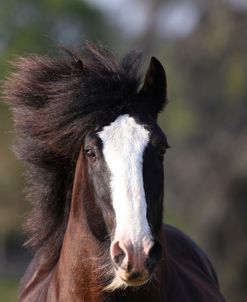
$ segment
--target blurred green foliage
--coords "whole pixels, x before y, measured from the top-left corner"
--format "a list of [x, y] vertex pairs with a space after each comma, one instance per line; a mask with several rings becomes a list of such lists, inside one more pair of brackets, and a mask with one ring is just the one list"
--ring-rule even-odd
[[12, 302], [17, 301], [17, 296], [19, 284], [19, 280], [16, 278], [0, 278], [0, 302]]

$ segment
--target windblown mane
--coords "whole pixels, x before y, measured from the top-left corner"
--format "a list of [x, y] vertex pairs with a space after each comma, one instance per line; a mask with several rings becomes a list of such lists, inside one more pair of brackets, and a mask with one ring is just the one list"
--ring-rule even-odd
[[27, 220], [26, 229], [29, 237], [27, 244], [35, 250], [44, 249], [52, 260], [56, 260], [60, 250], [68, 217], [75, 163], [85, 135], [89, 131], [101, 126], [114, 115], [120, 112], [132, 99], [139, 87], [138, 69], [140, 61], [140, 55], [133, 52], [126, 56], [121, 64], [117, 64], [113, 55], [103, 48], [87, 43], [80, 52], [74, 54], [66, 50], [66, 55], [56, 58], [33, 56], [19, 59], [13, 64], [17, 71], [8, 78], [5, 84], [5, 99], [13, 108], [14, 119], [17, 136], [17, 141], [15, 148], [18, 158], [26, 162], [27, 197], [31, 204], [31, 209]]

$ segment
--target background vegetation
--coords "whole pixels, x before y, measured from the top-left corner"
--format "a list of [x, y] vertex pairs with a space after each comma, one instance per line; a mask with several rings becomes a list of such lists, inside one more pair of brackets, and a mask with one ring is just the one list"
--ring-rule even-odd
[[[72, 48], [78, 47], [86, 40], [100, 41], [111, 49], [118, 56], [131, 49], [136, 48], [142, 49], [148, 62], [150, 55], [156, 55], [164, 64], [168, 75], [169, 95], [170, 102], [165, 112], [160, 118], [160, 122], [167, 135], [172, 149], [168, 152], [166, 162], [166, 206], [165, 221], [176, 225], [187, 232], [203, 246], [212, 260], [218, 272], [222, 290], [228, 301], [241, 302], [246, 301], [247, 291], [247, 244], [246, 240], [247, 220], [247, 142], [246, 138], [247, 130], [247, 0], [151, 0], [29, 0], [0, 0], [0, 77], [2, 81], [12, 69], [8, 63], [17, 56], [35, 53], [55, 55], [54, 45], [61, 44]], [[22, 164], [15, 159], [11, 149], [14, 139], [10, 114], [7, 107], [0, 103], [0, 301], [7, 302], [15, 301], [19, 279], [31, 257], [21, 246], [24, 240], [22, 233], [22, 226], [28, 207], [23, 194], [24, 182], [22, 174], [23, 169]]]

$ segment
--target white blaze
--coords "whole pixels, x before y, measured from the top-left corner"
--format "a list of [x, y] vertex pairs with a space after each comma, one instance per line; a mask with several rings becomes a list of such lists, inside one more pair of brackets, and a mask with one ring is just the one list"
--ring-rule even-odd
[[120, 116], [112, 123], [108, 126], [106, 126], [98, 134], [103, 142], [103, 152], [106, 162], [111, 173], [111, 180], [110, 184], [112, 196], [113, 207], [115, 211], [116, 219], [116, 224], [115, 239], [129, 239], [134, 246], [141, 240], [145, 240], [151, 236], [149, 227], [146, 216], [147, 208], [146, 204], [143, 180], [143, 156], [144, 150], [148, 143], [149, 139], [149, 132], [143, 126], [138, 124], [133, 118], [126, 114]]

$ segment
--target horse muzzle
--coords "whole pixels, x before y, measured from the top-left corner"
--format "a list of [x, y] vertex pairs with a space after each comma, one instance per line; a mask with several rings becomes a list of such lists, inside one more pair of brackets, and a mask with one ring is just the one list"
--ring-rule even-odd
[[161, 244], [157, 241], [150, 240], [145, 238], [142, 242], [136, 244], [132, 244], [128, 241], [114, 241], [111, 246], [111, 256], [114, 266], [116, 275], [125, 285], [130, 286], [139, 286], [144, 284], [149, 281], [161, 257], [162, 253]]

